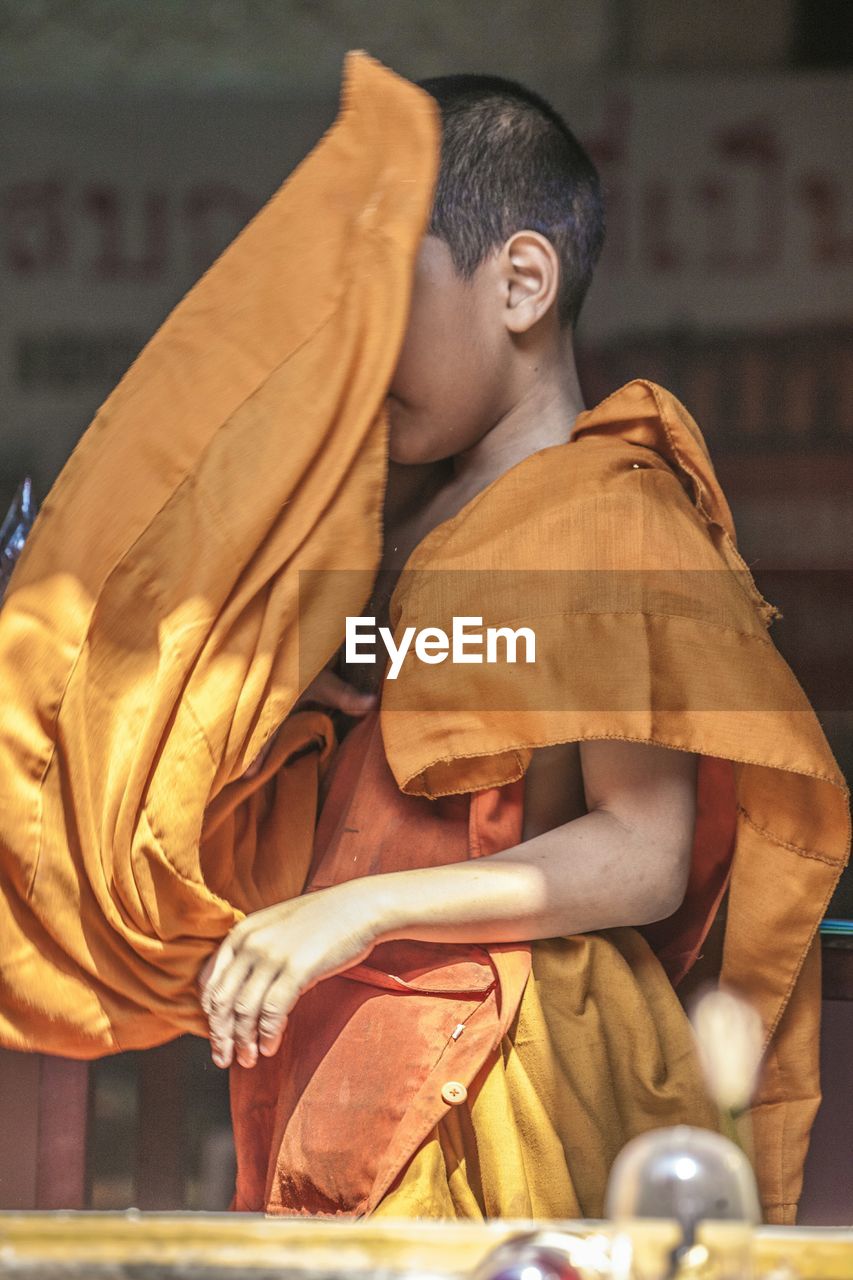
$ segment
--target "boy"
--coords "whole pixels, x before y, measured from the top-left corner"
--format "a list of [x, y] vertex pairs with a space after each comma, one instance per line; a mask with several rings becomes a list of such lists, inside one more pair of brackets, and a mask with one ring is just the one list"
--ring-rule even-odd
[[[340, 749], [320, 826], [308, 894], [245, 920], [206, 967], [202, 985], [215, 1063], [235, 1067], [232, 1092], [239, 1161], [237, 1207], [282, 1212], [370, 1212], [406, 1216], [600, 1217], [609, 1162], [633, 1134], [662, 1123], [715, 1125], [691, 1052], [686, 1022], [663, 970], [632, 929], [672, 919], [685, 899], [695, 848], [698, 752], [606, 736], [573, 742], [556, 729], [553, 744], [534, 748], [525, 770], [521, 837], [483, 861], [453, 852], [452, 813], [420, 866], [410, 849], [423, 800], [385, 796], [388, 779], [375, 708]], [[486, 76], [452, 76], [424, 82], [442, 109], [442, 156], [430, 225], [417, 253], [410, 316], [388, 400], [391, 461], [423, 469], [420, 492], [387, 520], [382, 574], [366, 613], [387, 624], [389, 598], [402, 568], [436, 530], [453, 544], [454, 519], [487, 490], [496, 503], [505, 474], [545, 450], [561, 466], [583, 405], [572, 352], [572, 334], [603, 240], [603, 212], [596, 171], [571, 132], [543, 100], [513, 82]], [[456, 1078], [442, 1086], [443, 1116], [412, 1154], [404, 1144], [384, 1161], [383, 1098], [412, 1065], [394, 1018], [374, 1001], [360, 1025], [350, 1009], [336, 1021], [348, 984], [325, 986], [314, 1010], [290, 1030], [292, 1053], [278, 1055], [289, 1019], [302, 994], [382, 953], [381, 971], [400, 977], [399, 942], [449, 945], [532, 943], [532, 970], [515, 1018], [467, 1086]], [[305, 1068], [306, 1046], [320, 1027], [350, 1048], [326, 1075]], [[683, 979], [713, 918], [721, 890], [718, 876], [712, 903], [694, 894], [692, 953], [676, 972]], [[574, 986], [588, 1002], [607, 1001], [594, 1022], [562, 1020], [559, 1006]], [[387, 1072], [357, 1090], [349, 1077], [361, 1074], [372, 1037], [381, 1039]], [[708, 843], [724, 877], [732, 843], [724, 818]], [[579, 983], [577, 945], [608, 976], [600, 985]], [[378, 855], [385, 799], [395, 815], [390, 848]], [[301, 1069], [298, 1101], [289, 1102], [286, 1082]], [[652, 1063], [639, 1047], [651, 1040], [657, 1049]], [[406, 1087], [412, 1099], [426, 1086], [420, 1078]], [[717, 818], [724, 814], [723, 788], [716, 789]]]
[[[444, 118], [441, 167], [435, 98], [353, 53], [338, 123], [171, 316], [109, 398], [61, 475], [29, 538], [0, 613], [0, 761], [6, 786], [0, 811], [0, 1039], [7, 1047], [91, 1057], [208, 1030], [197, 1001], [199, 971], [217, 1061], [230, 1062], [239, 1168], [236, 1207], [284, 1212], [491, 1215], [598, 1213], [610, 1162], [631, 1133], [676, 1120], [713, 1124], [673, 985], [691, 969], [728, 887], [722, 979], [746, 988], [764, 1018], [771, 1047], [754, 1119], [765, 1212], [791, 1222], [816, 1102], [817, 921], [849, 850], [848, 793], [810, 706], [765, 633], [772, 615], [736, 550], [731, 517], [698, 430], [674, 399], [648, 382], [631, 384], [592, 410], [583, 410], [570, 358], [570, 333], [601, 239], [594, 172], [550, 109], [512, 85], [433, 83]], [[404, 465], [428, 464], [420, 499], [389, 520], [385, 565], [392, 580], [408, 556], [386, 610], [396, 637], [471, 613], [536, 630], [536, 661], [528, 666], [407, 663], [374, 707], [319, 673], [342, 643], [344, 618], [360, 614], [379, 560], [379, 508], [387, 464], [383, 404], [390, 390], [391, 452]], [[362, 715], [336, 752], [330, 717], [298, 705], [309, 693]]]
[[[389, 395], [389, 456], [400, 464], [454, 461], [454, 472], [428, 500], [387, 530], [381, 580], [386, 597], [415, 545], [511, 467], [543, 448], [568, 443], [575, 418], [583, 409], [570, 338], [603, 236], [603, 215], [594, 168], [570, 133], [535, 96], [505, 81], [483, 77], [449, 77], [430, 84], [445, 108], [444, 157], [432, 226], [417, 252], [410, 322]], [[444, 941], [524, 941], [622, 924], [642, 924], [671, 915], [684, 897], [695, 816], [696, 756], [688, 753], [623, 742], [586, 742], [536, 752], [526, 774], [525, 834], [538, 842], [525, 856], [534, 873], [506, 876], [498, 899], [477, 903], [483, 919], [471, 918], [472, 905], [441, 895], [427, 908], [424, 896], [430, 881], [421, 877], [411, 895], [428, 914], [409, 934]], [[455, 203], [451, 216], [475, 239], [478, 208], [502, 208], [514, 195], [523, 207], [504, 214], [507, 224], [523, 228], [498, 237], [468, 280], [458, 272], [440, 219], [442, 206]], [[231, 1062], [228, 1017], [234, 1006], [236, 970], [208, 982], [208, 1000], [222, 1009], [212, 1020], [213, 1043], [221, 1066]], [[361, 934], [361, 913], [372, 944], [384, 930], [373, 918], [382, 885], [360, 885], [372, 900], [353, 912], [355, 934]], [[329, 976], [341, 961], [361, 960], [364, 946], [338, 957], [337, 919], [329, 916]], [[236, 1027], [237, 1057], [247, 1066], [255, 1055], [255, 1036]], [[250, 1024], [263, 988], [256, 968], [252, 995], [243, 994], [245, 1021]], [[535, 224], [561, 228], [562, 260], [549, 236], [525, 229]], [[282, 955], [293, 967], [293, 948], [285, 926], [278, 937]], [[464, 157], [472, 152], [483, 155], [483, 171], [473, 170]], [[571, 822], [554, 840], [541, 840], [544, 832]], [[586, 906], [581, 898], [584, 871], [591, 873]], [[553, 190], [554, 209], [544, 207], [543, 191]], [[615, 868], [610, 860], [620, 845], [623, 862]], [[625, 838], [629, 832], [639, 839], [629, 853]], [[522, 162], [530, 166], [526, 181], [517, 169]], [[587, 808], [596, 811], [592, 820], [579, 821]], [[249, 937], [251, 920], [239, 928]]]

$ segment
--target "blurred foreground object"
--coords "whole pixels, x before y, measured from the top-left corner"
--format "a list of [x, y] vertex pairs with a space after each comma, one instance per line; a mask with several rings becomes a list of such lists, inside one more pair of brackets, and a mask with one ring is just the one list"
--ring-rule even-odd
[[756, 1086], [762, 1053], [763, 1032], [761, 1018], [746, 1001], [726, 990], [710, 990], [697, 1001], [691, 1013], [691, 1021], [697, 1040], [700, 1058], [709, 1088], [721, 1111], [736, 1112], [744, 1109], [749, 1105]]
[[32, 493], [32, 483], [30, 478], [26, 477], [19, 487], [0, 528], [0, 602], [2, 600], [14, 569], [37, 513]]
[[[547, 1224], [530, 1220], [456, 1221], [403, 1221], [276, 1219], [247, 1214], [150, 1214], [133, 1211], [124, 1214], [106, 1213], [66, 1214], [0, 1214], [0, 1255], [4, 1280], [67, 1280], [70, 1276], [109, 1280], [132, 1274], [163, 1280], [222, 1280], [228, 1277], [277, 1276], [303, 1280], [369, 1280], [469, 1280], [502, 1242], [547, 1233], [547, 1238], [580, 1239], [600, 1253], [611, 1236], [611, 1275], [627, 1280], [633, 1272], [647, 1280], [664, 1275], [665, 1260], [677, 1237], [676, 1223], [637, 1220], [617, 1235], [608, 1224], [573, 1221]], [[853, 1231], [769, 1227], [751, 1231], [752, 1265], [756, 1279], [849, 1280]], [[710, 1221], [701, 1231], [700, 1247], [717, 1259], [734, 1224]], [[580, 1259], [572, 1264], [582, 1277], [597, 1272]]]
[[690, 1017], [707, 1086], [720, 1112], [722, 1131], [753, 1160], [752, 1140], [748, 1125], [748, 1116], [742, 1116], [743, 1129], [739, 1132], [737, 1121], [749, 1106], [757, 1087], [763, 1050], [764, 1033], [760, 1016], [747, 1001], [725, 989], [711, 989], [699, 998], [692, 1009]]
[[578, 1269], [580, 1255], [588, 1258], [591, 1243], [580, 1237], [559, 1231], [542, 1231], [525, 1234], [505, 1241], [484, 1259], [473, 1274], [472, 1280], [581, 1280], [585, 1274], [601, 1274], [597, 1272], [588, 1273]]
[[760, 1224], [761, 1215], [755, 1178], [750, 1162], [741, 1149], [723, 1135], [687, 1126], [677, 1126], [644, 1133], [626, 1145], [612, 1166], [606, 1197], [606, 1216], [622, 1229], [629, 1220], [640, 1218], [677, 1220], [683, 1237], [671, 1254], [670, 1276], [681, 1274], [680, 1266], [693, 1256], [698, 1223], [709, 1220], [736, 1222], [750, 1228], [733, 1236], [730, 1243], [737, 1258], [730, 1258], [724, 1269], [711, 1274], [742, 1276], [750, 1275], [751, 1228]]

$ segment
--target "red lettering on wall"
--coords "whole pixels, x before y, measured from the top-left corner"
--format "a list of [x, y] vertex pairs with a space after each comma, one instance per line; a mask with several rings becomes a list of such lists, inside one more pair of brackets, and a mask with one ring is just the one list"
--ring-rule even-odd
[[3, 195], [0, 210], [2, 220], [3, 258], [6, 266], [16, 274], [27, 275], [64, 268], [68, 265], [70, 253], [65, 188], [57, 179], [19, 183], [8, 188]]
[[[707, 265], [713, 270], [741, 274], [767, 270], [780, 259], [782, 250], [784, 197], [781, 153], [773, 129], [765, 122], [753, 121], [718, 130], [712, 136], [712, 149], [724, 167], [723, 176], [702, 182], [698, 190], [706, 211], [708, 227]], [[742, 189], [745, 180], [749, 182], [750, 192], [745, 202]]]
[[853, 260], [853, 232], [846, 232], [842, 227], [845, 199], [839, 179], [831, 174], [815, 172], [806, 176], [800, 184], [801, 195], [811, 219], [811, 252], [813, 261], [827, 265], [847, 263]]
[[92, 264], [93, 271], [101, 280], [150, 281], [163, 276], [167, 265], [169, 245], [168, 202], [164, 191], [150, 190], [137, 197], [112, 186], [92, 186], [85, 189], [82, 202], [83, 209], [95, 225], [99, 239], [96, 256]]
[[257, 204], [246, 193], [231, 185], [220, 183], [208, 183], [191, 188], [184, 200], [184, 214], [190, 238], [190, 253], [194, 271], [201, 272], [207, 269], [211, 263], [257, 211]]
[[607, 226], [606, 251], [604, 261], [609, 268], [621, 269], [626, 264], [628, 253], [628, 223], [629, 213], [625, 169], [627, 160], [631, 105], [627, 98], [621, 96], [609, 100], [604, 111], [602, 125], [595, 134], [584, 139], [584, 144], [599, 170], [605, 199]]
[[643, 217], [643, 242], [649, 264], [656, 270], [664, 272], [674, 271], [684, 265], [684, 252], [674, 239], [672, 227], [673, 213], [673, 194], [671, 188], [660, 179], [648, 183], [643, 193], [642, 211]]

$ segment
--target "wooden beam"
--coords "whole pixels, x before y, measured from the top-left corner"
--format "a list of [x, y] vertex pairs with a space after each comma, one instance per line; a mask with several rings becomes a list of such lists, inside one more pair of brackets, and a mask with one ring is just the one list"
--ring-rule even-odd
[[0, 1051], [0, 1207], [4, 1209], [83, 1209], [87, 1203], [86, 1166], [89, 1111], [89, 1063], [42, 1055]]
[[185, 1041], [181, 1039], [139, 1054], [139, 1099], [135, 1205], [144, 1210], [178, 1210], [185, 1208], [186, 1154], [187, 1139], [186, 1124], [186, 1091], [187, 1081]]
[[39, 1054], [40, 1063], [36, 1203], [37, 1209], [84, 1209], [87, 1205], [87, 1146], [89, 1130], [90, 1072], [89, 1063]]

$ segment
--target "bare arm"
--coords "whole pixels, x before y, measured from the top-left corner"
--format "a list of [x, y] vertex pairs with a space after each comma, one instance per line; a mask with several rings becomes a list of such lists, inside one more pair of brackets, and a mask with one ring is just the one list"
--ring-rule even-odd
[[579, 744], [587, 813], [498, 854], [450, 866], [379, 875], [361, 884], [361, 892], [373, 898], [372, 911], [380, 939], [400, 937], [443, 942], [510, 942], [580, 933], [620, 925], [638, 925], [667, 917], [681, 904], [686, 886], [694, 831], [697, 757], [691, 753], [618, 740], [599, 740]]
[[666, 917], [677, 908], [685, 892], [693, 837], [697, 757], [690, 753], [631, 742], [604, 740], [579, 745], [583, 790], [588, 811], [499, 854], [449, 866], [383, 874], [353, 880], [254, 913], [233, 930], [201, 974], [202, 1002], [209, 1017], [214, 1061], [227, 1067], [235, 1051], [242, 1066], [254, 1066], [259, 1050], [267, 1056], [277, 1051], [290, 1010], [305, 989], [362, 961], [379, 941], [396, 938], [444, 942], [511, 942], [581, 933], [619, 925], [637, 925]]

